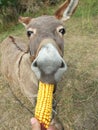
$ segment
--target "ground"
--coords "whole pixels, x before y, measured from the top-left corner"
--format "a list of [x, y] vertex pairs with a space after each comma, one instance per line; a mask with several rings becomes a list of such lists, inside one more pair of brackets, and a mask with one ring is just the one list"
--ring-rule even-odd
[[[69, 21], [65, 23], [67, 34], [66, 32], [65, 39], [65, 51], [64, 58], [67, 63], [68, 67], [67, 71], [58, 85], [55, 95], [55, 97], [57, 101], [57, 115], [60, 119], [64, 125], [65, 129], [66, 130], [98, 130], [98, 18], [97, 16], [92, 18], [90, 23], [86, 25], [86, 21], [81, 18], [73, 18]], [[33, 115], [34, 111], [34, 109], [28, 99], [21, 94], [20, 90], [14, 91], [14, 94], [12, 91], [0, 72], [0, 130], [31, 130], [30, 119]], [[24, 29], [22, 29], [18, 31], [14, 30], [10, 33], [19, 36], [21, 34], [23, 38], [25, 35]], [[2, 41], [9, 33], [2, 33], [4, 34], [0, 34], [0, 41]]]

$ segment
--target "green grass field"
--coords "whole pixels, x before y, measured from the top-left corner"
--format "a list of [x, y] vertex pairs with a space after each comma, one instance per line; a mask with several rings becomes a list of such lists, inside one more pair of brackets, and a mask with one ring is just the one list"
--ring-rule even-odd
[[[57, 115], [63, 123], [65, 128], [65, 130], [98, 130], [98, 9], [97, 4], [98, 6], [98, 1], [96, 0], [92, 1], [90, 0], [84, 1], [86, 0], [80, 0], [79, 6], [75, 14], [70, 20], [65, 23], [64, 24], [66, 28], [67, 32], [65, 36], [65, 47], [64, 58], [67, 63], [68, 67], [67, 71], [58, 85], [55, 95], [55, 97], [57, 101]], [[15, 91], [14, 93], [23, 104], [20, 103], [13, 94], [10, 89], [9, 86], [3, 78], [3, 77], [0, 72], [0, 130], [30, 130], [31, 128], [30, 123], [30, 119], [33, 115], [31, 112], [35, 111], [30, 102], [28, 102], [28, 99], [21, 94], [20, 90]], [[20, 36], [26, 38], [25, 31], [25, 30], [22, 25], [19, 24], [9, 29], [6, 31], [2, 31], [0, 34], [0, 42], [6, 37], [9, 35], [15, 35]], [[49, 7], [48, 9], [47, 7], [47, 13], [52, 14], [57, 7], [53, 8]], [[35, 16], [42, 14], [43, 14], [43, 8], [40, 13], [38, 12], [39, 13]]]

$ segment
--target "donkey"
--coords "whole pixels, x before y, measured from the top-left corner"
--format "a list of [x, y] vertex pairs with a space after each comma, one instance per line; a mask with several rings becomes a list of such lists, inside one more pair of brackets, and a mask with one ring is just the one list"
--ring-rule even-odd
[[48, 15], [41, 16], [37, 18], [23, 17], [19, 17], [19, 22], [20, 22], [25, 26], [27, 33], [28, 38], [29, 40], [29, 44], [24, 44], [23, 40], [21, 38], [10, 36], [3, 41], [1, 45], [1, 69], [2, 73], [9, 83], [16, 87], [18, 86], [20, 87], [22, 91], [28, 98], [31, 102], [33, 106], [34, 104], [38, 90], [38, 82], [40, 81], [57, 85], [58, 82], [61, 78], [63, 74], [67, 69], [67, 65], [63, 59], [64, 51], [64, 39], [65, 29], [63, 25], [63, 21], [64, 22], [70, 18], [70, 17], [74, 12], [78, 4], [78, 0], [67, 0], [56, 12], [53, 16], [46, 16]]

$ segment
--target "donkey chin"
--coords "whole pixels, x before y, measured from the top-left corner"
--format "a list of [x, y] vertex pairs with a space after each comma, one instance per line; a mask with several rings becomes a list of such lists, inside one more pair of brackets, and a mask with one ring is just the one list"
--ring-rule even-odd
[[67, 69], [67, 66], [65, 62], [60, 54], [59, 50], [58, 49], [54, 40], [50, 39], [44, 39], [41, 43], [41, 45], [37, 56], [33, 62], [32, 61], [31, 68], [32, 70], [36, 75], [38, 79], [39, 80], [45, 83], [49, 83], [56, 84], [61, 78], [63, 74]]

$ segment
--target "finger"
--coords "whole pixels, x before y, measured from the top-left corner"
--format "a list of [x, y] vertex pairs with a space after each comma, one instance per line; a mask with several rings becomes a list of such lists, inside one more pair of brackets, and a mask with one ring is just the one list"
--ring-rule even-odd
[[31, 120], [32, 130], [41, 130], [40, 124], [36, 118], [32, 118]]
[[52, 126], [48, 126], [50, 127], [46, 130], [57, 130], [55, 126], [51, 125]]

